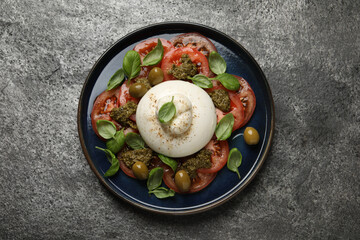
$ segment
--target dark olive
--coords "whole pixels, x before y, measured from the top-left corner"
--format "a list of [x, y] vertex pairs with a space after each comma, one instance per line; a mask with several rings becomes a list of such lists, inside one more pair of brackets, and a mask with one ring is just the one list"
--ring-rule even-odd
[[244, 138], [245, 142], [249, 145], [254, 145], [258, 144], [260, 138], [258, 132], [255, 128], [251, 127], [247, 127], [244, 131]]
[[135, 98], [140, 98], [145, 95], [145, 94], [148, 90], [144, 84], [142, 83], [135, 83], [130, 86], [129, 91], [130, 95]]
[[148, 168], [143, 162], [139, 161], [138, 161], [133, 164], [132, 169], [133, 173], [137, 179], [142, 180], [144, 180], [148, 178], [148, 174], [149, 174]]
[[175, 177], [175, 183], [180, 192], [188, 192], [190, 190], [191, 184], [191, 180], [189, 174], [184, 170], [180, 170], [176, 172]]
[[149, 72], [148, 79], [150, 83], [150, 84], [154, 86], [154, 85], [158, 84], [163, 81], [164, 77], [163, 71], [159, 67], [155, 67]]

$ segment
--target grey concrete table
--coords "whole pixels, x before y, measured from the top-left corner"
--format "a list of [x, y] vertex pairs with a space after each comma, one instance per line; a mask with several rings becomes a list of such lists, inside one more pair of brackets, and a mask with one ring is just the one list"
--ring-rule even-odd
[[[34, 0], [24, 1], [2, 0], [0, 4], [0, 151], [0, 239], [139, 239], [143, 238], [176, 239], [360, 239], [360, 86], [360, 1], [215, 1], [155, 1], [151, 0], [121, 1], [38, 1]], [[273, 93], [276, 110], [276, 124], [275, 135], [270, 155], [256, 178], [243, 192], [227, 203], [211, 211], [196, 215], [181, 217], [159, 216], [135, 208], [116, 198], [103, 187], [89, 167], [80, 147], [76, 124], [77, 104], [84, 81], [92, 66], [105, 49], [129, 32], [152, 23], [175, 20], [190, 21], [219, 29], [237, 40], [256, 58], [267, 77]]]

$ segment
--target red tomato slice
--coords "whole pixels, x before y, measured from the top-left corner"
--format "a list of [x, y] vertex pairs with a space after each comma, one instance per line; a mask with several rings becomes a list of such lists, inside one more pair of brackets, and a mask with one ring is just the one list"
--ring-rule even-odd
[[[158, 38], [152, 38], [144, 41], [136, 45], [133, 50], [139, 53], [141, 59], [141, 63], [143, 62], [143, 58], [154, 48], [156, 47], [158, 40]], [[138, 78], [145, 77], [147, 77], [151, 69], [155, 67], [160, 67], [161, 65], [161, 61], [159, 64], [152, 66], [145, 66], [141, 67], [141, 70], [139, 75]], [[171, 50], [175, 48], [174, 47], [171, 42], [165, 39], [161, 38], [159, 39], [162, 43], [164, 50], [164, 55]]]
[[[192, 184], [189, 191], [185, 193], [194, 193], [199, 191], [203, 189], [209, 185], [214, 179], [218, 173], [214, 172], [216, 173], [198, 173], [197, 177], [196, 178], [192, 180]], [[173, 170], [169, 167], [163, 163], [162, 167], [164, 168], [164, 173], [163, 180], [166, 185], [171, 189], [178, 193], [181, 193], [176, 186], [174, 179], [174, 174]]]
[[184, 47], [182, 48], [177, 48], [170, 51], [165, 55], [162, 61], [162, 63], [161, 68], [164, 74], [164, 81], [168, 80], [172, 80], [176, 79], [175, 77], [168, 73], [168, 72], [172, 67], [173, 64], [177, 65], [177, 66], [181, 64], [180, 59], [183, 54], [187, 54], [190, 58], [192, 62], [196, 64], [198, 67], [198, 73], [203, 75], [208, 76], [210, 75], [210, 71], [208, 61], [206, 57], [200, 52], [193, 48], [189, 47]]
[[194, 32], [190, 33], [187, 33], [176, 36], [170, 40], [172, 43], [176, 48], [183, 47], [190, 47], [194, 48], [202, 53], [208, 58], [210, 53], [213, 51], [217, 51], [216, 47], [214, 45], [209, 39], [202, 35], [198, 33]]
[[111, 121], [115, 124], [118, 130], [121, 128], [121, 125], [115, 121], [111, 119], [110, 114], [111, 110], [114, 108], [119, 106], [118, 96], [120, 91], [120, 87], [117, 88], [109, 91], [106, 90], [103, 92], [95, 99], [93, 107], [91, 114], [91, 121], [94, 132], [102, 139], [104, 140], [99, 134], [97, 130], [96, 123], [97, 121], [102, 119], [106, 120]]
[[[144, 66], [140, 68], [142, 69], [141, 70], [138, 76], [139, 77], [137, 77], [134, 79], [141, 78], [147, 78], [148, 75], [152, 68], [156, 67], [154, 66]], [[159, 67], [161, 65], [159, 64], [157, 65], [155, 65]]]
[[211, 150], [212, 154], [211, 158], [212, 166], [212, 167], [208, 169], [209, 168], [205, 168], [197, 169], [198, 173], [212, 173], [217, 172], [223, 168], [227, 162], [229, 153], [229, 148], [228, 143], [227, 141], [223, 141], [211, 140], [205, 147], [205, 149]]
[[120, 160], [119, 159], [119, 164], [122, 171], [128, 176], [132, 178], [136, 178], [133, 173], [132, 169], [128, 168], [125, 164], [124, 161]]
[[233, 131], [237, 130], [242, 124], [244, 120], [244, 108], [240, 100], [236, 95], [235, 93], [231, 92], [229, 92], [229, 96], [231, 101], [230, 106], [230, 111], [226, 113], [221, 111], [222, 110], [216, 109], [216, 110], [218, 121], [219, 122], [226, 114], [231, 113], [233, 114], [234, 118], [234, 120]]
[[234, 118], [234, 120], [233, 131], [237, 130], [242, 124], [244, 120], [244, 108], [240, 99], [236, 93], [227, 89], [220, 84], [216, 81], [213, 81], [214, 87], [205, 91], [210, 92], [211, 92], [218, 89], [222, 89], [226, 90], [229, 94], [230, 100], [230, 111], [228, 112], [224, 112], [217, 108], [216, 107], [217, 121], [218, 123], [226, 114], [231, 113], [233, 114]]
[[119, 102], [119, 106], [122, 106], [126, 104], [127, 102], [132, 101], [136, 103], [140, 102], [139, 101], [139, 99], [135, 98], [130, 95], [129, 90], [130, 84], [129, 84], [126, 82], [124, 82], [121, 86], [119, 92], [119, 97], [118, 95]]
[[[150, 38], [152, 39], [148, 39], [136, 45], [133, 50], [139, 53], [141, 59], [141, 63], [143, 62], [143, 58], [154, 48], [155, 48], [158, 42], [158, 38]], [[160, 40], [162, 43], [164, 50], [164, 55], [171, 50], [175, 48], [174, 47], [170, 41], [166, 40], [167, 39], [160, 38]]]
[[256, 98], [254, 93], [252, 89], [246, 80], [241, 77], [233, 75], [239, 80], [240, 85], [240, 89], [237, 93], [237, 95], [241, 101], [243, 106], [244, 106], [244, 120], [240, 126], [241, 127], [245, 125], [250, 119], [255, 109], [256, 105]]
[[[95, 100], [91, 114], [91, 121], [94, 132], [103, 140], [104, 140], [99, 134], [96, 126], [96, 122], [101, 119], [107, 120], [113, 122], [117, 128], [117, 130], [121, 130], [121, 125], [110, 117], [110, 113], [112, 109], [126, 104], [128, 101], [132, 101], [138, 103], [139, 100], [130, 96], [129, 88], [125, 82], [119, 87], [115, 89], [108, 91], [106, 90], [99, 95]], [[135, 114], [130, 117], [131, 120], [135, 121]]]
[[[129, 87], [126, 81], [125, 83], [122, 84], [120, 88], [119, 95], [118, 100], [119, 98], [119, 106], [122, 106], [126, 104], [127, 102], [132, 101], [136, 103], [140, 102], [139, 101], [139, 99], [132, 97], [129, 92], [129, 88], [130, 84], [129, 83]], [[130, 119], [135, 122], [136, 122], [136, 114], [134, 114], [130, 116]]]
[[[122, 171], [128, 176], [132, 178], [136, 178], [134, 174], [133, 173], [132, 169], [128, 168], [123, 161], [119, 160], [119, 164]], [[153, 158], [151, 161], [149, 167], [148, 165], [149, 171], [154, 168], [157, 167], [164, 167], [165, 165], [157, 158]], [[120, 157], [120, 153], [118, 153], [117, 158], [119, 159]], [[132, 129], [130, 128], [129, 128], [127, 129]], [[125, 133], [126, 129], [124, 132]]]
[[124, 129], [124, 135], [127, 136], [125, 135], [131, 132], [136, 133], [138, 133], [138, 131], [132, 128], [128, 127], [129, 128]]

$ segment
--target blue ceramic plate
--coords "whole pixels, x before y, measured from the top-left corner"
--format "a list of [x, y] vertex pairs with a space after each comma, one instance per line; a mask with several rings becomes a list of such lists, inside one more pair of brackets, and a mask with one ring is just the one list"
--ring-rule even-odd
[[[138, 30], [129, 34], [118, 41], [103, 54], [89, 73], [82, 90], [79, 103], [78, 114], [78, 130], [82, 148], [91, 168], [103, 184], [114, 194], [124, 200], [138, 207], [155, 212], [169, 214], [187, 214], [205, 211], [221, 204], [238, 194], [254, 177], [263, 163], [269, 151], [274, 128], [274, 106], [270, 88], [262, 71], [251, 55], [238, 43], [230, 37], [219, 31], [202, 25], [176, 22], [171, 22], [152, 25]], [[153, 195], [148, 194], [145, 182], [130, 178], [121, 171], [113, 177], [109, 178], [102, 177], [110, 165], [102, 151], [96, 150], [95, 146], [105, 147], [104, 143], [97, 137], [92, 128], [90, 116], [95, 98], [106, 89], [107, 82], [117, 69], [122, 68], [122, 63], [125, 53], [133, 48], [137, 43], [149, 38], [160, 37], [170, 40], [173, 36], [190, 32], [197, 32], [209, 38], [214, 44], [227, 63], [227, 73], [235, 74], [246, 79], [254, 91], [257, 104], [252, 118], [245, 126], [233, 133], [229, 141], [229, 148], [237, 147], [243, 155], [243, 160], [239, 170], [242, 179], [239, 179], [236, 173], [230, 171], [225, 167], [219, 172], [215, 179], [208, 187], [197, 193], [184, 195], [176, 194], [174, 198], [158, 199]], [[251, 147], [245, 144], [243, 138], [243, 132], [246, 126], [252, 126], [257, 129], [260, 135], [260, 142], [256, 147]]]

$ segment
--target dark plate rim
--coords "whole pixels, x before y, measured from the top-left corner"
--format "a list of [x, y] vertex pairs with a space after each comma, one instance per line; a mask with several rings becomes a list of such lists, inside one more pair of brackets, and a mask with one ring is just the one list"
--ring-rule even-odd
[[[130, 204], [145, 210], [156, 213], [170, 215], [188, 215], [203, 212], [214, 208], [230, 200], [242, 191], [256, 176], [266, 159], [269, 153], [274, 133], [275, 121], [275, 110], [274, 103], [270, 87], [266, 78], [263, 72], [258, 64], [251, 54], [240, 44], [235, 40], [229, 36], [211, 27], [197, 23], [177, 21], [171, 21], [169, 22], [165, 22], [157, 23], [145, 26], [131, 32], [122, 37], [113, 44], [100, 56], [91, 69], [83, 85], [79, 100], [77, 116], [77, 120], [78, 132], [81, 145], [84, 154], [90, 167], [102, 184], [112, 193], [119, 198]], [[266, 88], [266, 90], [271, 100], [270, 105], [271, 119], [270, 130], [268, 138], [268, 141], [263, 154], [255, 168], [250, 174], [250, 175], [240, 187], [226, 196], [215, 202], [195, 209], [177, 211], [173, 211], [156, 209], [134, 202], [121, 196], [116, 192], [112, 188], [103, 178], [101, 174], [97, 170], [86, 148], [83, 134], [81, 130], [82, 128], [81, 117], [83, 96], [91, 76], [104, 56], [108, 54], [115, 45], [132, 35], [150, 28], [163, 26], [161, 27], [169, 26], [169, 28], [173, 28], [177, 27], [182, 28], [186, 25], [188, 27], [194, 27], [215, 32], [231, 41], [245, 52], [254, 64], [264, 81]]]

